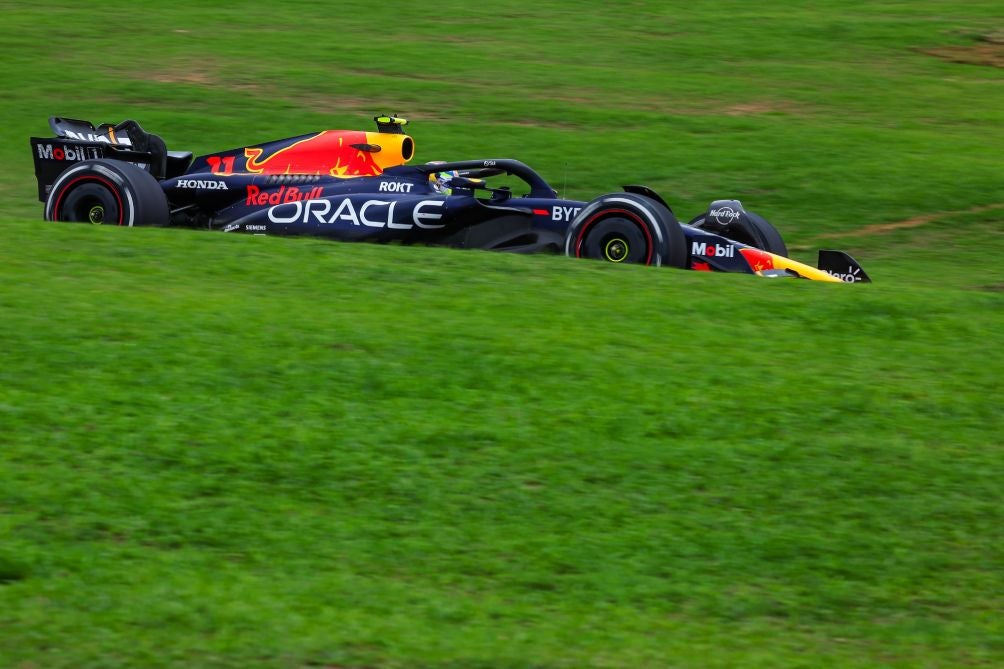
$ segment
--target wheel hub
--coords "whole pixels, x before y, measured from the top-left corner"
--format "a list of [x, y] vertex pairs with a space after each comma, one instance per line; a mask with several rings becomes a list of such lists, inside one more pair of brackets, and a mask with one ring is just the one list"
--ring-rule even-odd
[[90, 208], [88, 212], [88, 220], [93, 224], [101, 224], [104, 219], [104, 207], [100, 205], [95, 205]]
[[618, 237], [614, 237], [606, 242], [604, 249], [604, 254], [607, 260], [613, 262], [622, 262], [628, 257], [630, 250], [629, 244], [625, 239]]

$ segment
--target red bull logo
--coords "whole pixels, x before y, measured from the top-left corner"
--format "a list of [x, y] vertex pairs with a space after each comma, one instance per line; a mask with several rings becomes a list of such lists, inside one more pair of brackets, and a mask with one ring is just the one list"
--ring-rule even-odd
[[268, 144], [263, 147], [249, 147], [244, 150], [247, 172], [272, 175], [289, 174], [325, 175], [346, 178], [381, 175], [385, 168], [406, 163], [413, 155], [413, 143], [410, 137], [400, 134], [373, 133], [360, 131], [324, 131], [296, 141], [287, 146], [272, 150]]
[[740, 251], [753, 271], [756, 272], [775, 269], [774, 260], [772, 255], [766, 252], [753, 248], [741, 248]]
[[323, 187], [317, 186], [305, 191], [295, 186], [280, 186], [278, 190], [264, 191], [254, 184], [247, 186], [246, 206], [276, 205], [304, 200], [311, 200], [323, 197]]
[[797, 276], [818, 281], [839, 282], [843, 280], [824, 271], [785, 257], [772, 254], [758, 249], [746, 247], [748, 248], [740, 248], [740, 252], [747, 262], [752, 271], [756, 273], [770, 272], [775, 276]]

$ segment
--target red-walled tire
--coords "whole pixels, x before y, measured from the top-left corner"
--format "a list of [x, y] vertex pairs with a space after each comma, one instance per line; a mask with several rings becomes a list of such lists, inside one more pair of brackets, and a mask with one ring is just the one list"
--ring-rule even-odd
[[167, 226], [169, 221], [169, 206], [163, 190], [155, 178], [147, 172], [133, 164], [115, 160], [95, 159], [80, 162], [65, 170], [55, 181], [46, 200], [44, 214], [45, 220], [133, 226]]
[[603, 195], [588, 203], [570, 224], [565, 236], [565, 252], [567, 256], [595, 259], [618, 263], [632, 263], [683, 268], [687, 261], [686, 239], [677, 219], [665, 205], [646, 196], [624, 192]]

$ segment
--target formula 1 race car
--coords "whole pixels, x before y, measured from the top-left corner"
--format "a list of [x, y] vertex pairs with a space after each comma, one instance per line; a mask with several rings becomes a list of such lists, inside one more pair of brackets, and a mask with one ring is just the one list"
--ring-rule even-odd
[[[193, 157], [191, 152], [168, 151], [163, 140], [133, 121], [95, 126], [85, 121], [55, 117], [49, 119], [55, 138], [31, 138], [39, 196], [46, 220], [136, 225], [181, 226], [257, 234], [312, 235], [341, 240], [391, 241], [522, 252], [546, 251], [607, 261], [840, 282], [870, 281], [852, 257], [840, 251], [820, 250], [817, 268], [790, 259], [781, 236], [771, 224], [733, 199], [714, 201], [705, 212], [682, 225], [659, 194], [644, 186], [625, 186], [623, 192], [604, 194], [588, 202], [562, 199], [542, 177], [524, 163], [510, 159], [486, 159], [407, 165], [416, 151], [413, 139], [404, 132], [405, 119], [391, 116], [376, 117], [377, 132], [329, 130]], [[510, 185], [488, 185], [494, 177], [507, 177], [527, 193], [516, 195]]]

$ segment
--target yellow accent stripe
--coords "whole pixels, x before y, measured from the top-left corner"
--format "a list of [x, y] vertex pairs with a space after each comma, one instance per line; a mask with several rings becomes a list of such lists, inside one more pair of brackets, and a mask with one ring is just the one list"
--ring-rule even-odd
[[774, 254], [768, 254], [772, 256], [774, 269], [786, 269], [794, 271], [800, 276], [807, 279], [827, 282], [844, 283], [841, 279], [835, 277], [824, 271], [806, 264], [781, 256]]

